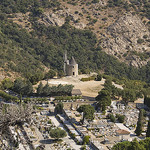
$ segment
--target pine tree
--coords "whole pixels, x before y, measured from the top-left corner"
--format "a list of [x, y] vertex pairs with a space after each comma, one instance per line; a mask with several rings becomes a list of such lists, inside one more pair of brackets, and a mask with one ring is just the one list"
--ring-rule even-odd
[[148, 123], [146, 135], [146, 137], [150, 137], [150, 121], [149, 119]]

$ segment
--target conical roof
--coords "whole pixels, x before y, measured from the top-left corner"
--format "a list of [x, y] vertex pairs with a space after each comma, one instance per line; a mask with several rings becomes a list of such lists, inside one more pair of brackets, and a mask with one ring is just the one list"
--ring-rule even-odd
[[76, 65], [77, 64], [73, 56], [72, 57], [70, 61], [71, 66], [72, 65]]

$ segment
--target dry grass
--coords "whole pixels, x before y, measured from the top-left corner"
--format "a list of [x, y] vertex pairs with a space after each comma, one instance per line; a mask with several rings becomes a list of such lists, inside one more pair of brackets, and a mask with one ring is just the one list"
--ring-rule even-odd
[[[53, 82], [56, 83], [56, 80], [58, 84], [60, 83], [67, 82], [67, 84], [71, 84], [74, 85], [75, 90], [76, 89], [80, 89], [82, 93], [83, 96], [91, 97], [95, 97], [97, 96], [99, 91], [103, 88], [104, 80], [104, 79], [101, 81], [92, 81], [94, 80], [85, 82], [80, 81], [80, 79], [84, 77], [88, 77], [88, 75], [80, 75], [77, 77], [64, 77], [60, 79], [50, 79], [48, 82], [50, 86], [51, 85], [54, 85], [52, 84]], [[43, 80], [42, 81], [42, 82], [44, 86], [47, 82], [48, 81]], [[53, 84], [55, 85], [57, 84]]]

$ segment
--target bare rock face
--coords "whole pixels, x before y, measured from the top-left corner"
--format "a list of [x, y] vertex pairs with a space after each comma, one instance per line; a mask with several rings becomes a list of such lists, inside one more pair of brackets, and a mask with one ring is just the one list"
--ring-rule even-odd
[[42, 20], [39, 21], [39, 22], [48, 26], [50, 25], [55, 26], [61, 26], [65, 23], [65, 19], [66, 17], [70, 17], [71, 21], [71, 25], [75, 27], [76, 28], [80, 29], [84, 29], [86, 26], [87, 25], [81, 22], [77, 22], [78, 18], [79, 20], [78, 15], [74, 14], [72, 14], [68, 8], [68, 10], [62, 9], [64, 10], [59, 10], [55, 12], [47, 12], [43, 14]]
[[141, 60], [141, 58], [135, 55], [131, 55], [126, 58], [125, 62], [132, 66], [139, 67], [141, 67], [147, 64], [150, 59], [145, 60]]
[[134, 66], [139, 67], [146, 64], [148, 62], [146, 61], [142, 62], [138, 57], [128, 57], [132, 52], [141, 53], [147, 52], [150, 51], [149, 42], [148, 42], [150, 38], [150, 33], [146, 27], [142, 22], [140, 18], [136, 15], [133, 15], [129, 13], [130, 14], [126, 14], [121, 17], [114, 23], [108, 27], [107, 32], [107, 37], [102, 44], [103, 47], [106, 53], [113, 55], [114, 55], [119, 58], [125, 59], [128, 58], [128, 63]]
[[83, 23], [77, 23], [73, 25], [75, 26], [74, 27], [78, 29], [83, 29], [87, 26]]
[[43, 18], [43, 22], [48, 25], [58, 26], [62, 26], [65, 22], [65, 19], [60, 17], [60, 16], [54, 13], [51, 14], [49, 13], [45, 14], [44, 14]]

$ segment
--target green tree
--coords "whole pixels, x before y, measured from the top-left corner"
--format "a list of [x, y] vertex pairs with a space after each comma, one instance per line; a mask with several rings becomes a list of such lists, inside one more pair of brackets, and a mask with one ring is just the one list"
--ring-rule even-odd
[[85, 144], [89, 144], [90, 140], [90, 136], [84, 136], [83, 141], [84, 146]]
[[12, 96], [8, 94], [3, 91], [0, 91], [0, 96], [3, 97], [5, 101], [10, 102], [11, 100], [14, 101], [18, 100], [18, 97]]
[[63, 112], [63, 107], [64, 107], [62, 102], [59, 102], [55, 107], [55, 113], [58, 114], [62, 114]]
[[45, 75], [45, 79], [49, 79], [54, 77], [56, 74], [56, 72], [54, 70], [50, 69]]
[[21, 94], [25, 93], [24, 92], [25, 83], [24, 82], [21, 78], [17, 78], [14, 82], [14, 85], [13, 90], [18, 93]]
[[93, 0], [92, 3], [99, 3], [99, 0]]
[[145, 139], [140, 141], [140, 145], [143, 145], [145, 149], [145, 150], [149, 150], [150, 148], [150, 137], [148, 137]]
[[147, 128], [146, 137], [150, 137], [150, 119], [148, 122]]
[[98, 74], [96, 79], [97, 81], [101, 81], [102, 79], [102, 75], [100, 74]]
[[29, 80], [34, 86], [36, 83], [44, 78], [44, 74], [41, 72], [39, 71], [37, 72], [30, 77]]
[[149, 108], [150, 106], [150, 97], [149, 96], [145, 96], [144, 99], [144, 104], [148, 106]]
[[27, 96], [32, 94], [33, 92], [33, 87], [30, 81], [26, 81], [21, 79], [22, 78], [17, 78], [14, 82], [13, 90], [19, 94], [22, 95], [27, 95]]
[[116, 114], [116, 117], [120, 123], [123, 123], [125, 119], [125, 116], [124, 115]]
[[108, 117], [112, 122], [115, 122], [116, 120], [115, 116], [113, 114], [109, 114]]
[[43, 85], [41, 81], [37, 88], [37, 94], [40, 96], [43, 92]]
[[140, 110], [139, 116], [136, 129], [135, 132], [137, 135], [138, 136], [140, 136], [142, 132], [143, 126], [144, 112], [144, 110]]
[[42, 7], [41, 9], [39, 6], [39, 8], [35, 8], [34, 13], [37, 17], [38, 16], [42, 15], [44, 11]]
[[92, 121], [94, 118], [94, 114], [95, 110], [93, 106], [89, 105], [82, 105], [76, 110], [79, 112], [83, 112], [83, 118], [82, 123], [84, 123], [84, 119], [86, 119]]
[[50, 136], [53, 138], [58, 139], [63, 138], [67, 136], [66, 132], [60, 128], [54, 128], [56, 129], [51, 129], [50, 132]]
[[43, 87], [43, 92], [41, 93], [45, 96], [51, 95], [50, 94], [50, 88], [48, 84], [48, 83]]
[[81, 148], [81, 150], [86, 150], [86, 145], [83, 145]]
[[112, 150], [149, 150], [150, 146], [150, 138], [145, 138], [147, 139], [142, 140], [141, 139], [139, 143], [135, 138], [132, 142], [128, 142], [128, 141], [118, 143], [113, 146]]
[[104, 87], [106, 87], [107, 90], [107, 87], [111, 87], [112, 85], [112, 80], [109, 78], [105, 80]]
[[124, 89], [122, 95], [122, 97], [123, 101], [127, 104], [129, 101], [134, 102], [136, 99], [136, 94], [134, 90], [130, 89]]
[[128, 148], [130, 144], [130, 142], [126, 141], [118, 143], [117, 144], [113, 146], [112, 150], [128, 150]]
[[98, 103], [97, 104], [98, 108], [99, 106], [101, 110], [104, 111], [106, 110], [106, 106], [110, 106], [111, 104], [111, 99], [110, 94], [108, 90], [102, 89], [99, 93], [97, 97], [95, 98]]
[[128, 150], [145, 150], [144, 146], [140, 144], [137, 140], [138, 139], [134, 139], [130, 144], [128, 147]]
[[137, 126], [135, 132], [137, 136], [140, 136], [142, 132], [142, 124], [140, 120], [137, 122]]
[[12, 88], [14, 84], [9, 78], [5, 78], [5, 79], [1, 81], [1, 85], [2, 89], [11, 89]]
[[60, 78], [65, 76], [64, 72], [61, 70], [59, 71], [58, 72], [58, 77], [60, 77]]
[[24, 88], [23, 89], [23, 95], [27, 95], [28, 96], [32, 94], [33, 92], [33, 87], [30, 81], [27, 81]]

